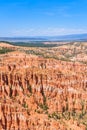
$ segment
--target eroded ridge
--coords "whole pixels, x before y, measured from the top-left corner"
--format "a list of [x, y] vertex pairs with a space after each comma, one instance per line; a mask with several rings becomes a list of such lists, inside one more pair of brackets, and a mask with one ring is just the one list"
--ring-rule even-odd
[[87, 92], [87, 65], [81, 63], [75, 62], [69, 62], [58, 60], [51, 58], [45, 58], [38, 56], [33, 55], [18, 51], [14, 51], [3, 55], [1, 55], [0, 60], [0, 130], [68, 130], [72, 129], [77, 130], [86, 130], [87, 126]]

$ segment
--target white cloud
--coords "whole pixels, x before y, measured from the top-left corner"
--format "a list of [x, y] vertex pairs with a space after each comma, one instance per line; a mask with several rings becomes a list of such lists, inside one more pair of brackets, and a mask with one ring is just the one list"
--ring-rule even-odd
[[74, 34], [87, 33], [87, 29], [83, 29], [73, 28], [74, 29], [70, 28], [72, 29], [68, 28], [70, 29], [64, 28], [52, 28], [48, 27], [50, 28], [46, 28], [42, 29], [40, 28], [34, 29], [34, 28], [23, 30], [24, 29], [18, 30], [16, 30], [11, 33], [12, 36], [48, 36], [61, 35]]

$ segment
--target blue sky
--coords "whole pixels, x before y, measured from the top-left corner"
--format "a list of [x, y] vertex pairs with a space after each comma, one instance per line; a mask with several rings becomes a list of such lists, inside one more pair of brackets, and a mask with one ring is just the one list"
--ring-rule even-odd
[[0, 0], [0, 36], [50, 36], [59, 35], [83, 33], [87, 33], [87, 0]]

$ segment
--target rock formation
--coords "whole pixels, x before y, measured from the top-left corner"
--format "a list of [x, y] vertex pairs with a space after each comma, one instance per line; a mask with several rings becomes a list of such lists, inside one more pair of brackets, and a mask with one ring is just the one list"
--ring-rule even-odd
[[29, 55], [21, 52], [15, 51], [16, 52], [11, 52], [7, 54], [1, 55], [0, 60], [0, 130], [71, 130], [69, 129], [78, 130], [86, 130], [86, 126], [82, 123], [77, 121], [75, 117], [83, 118], [83, 115], [87, 115], [87, 65], [76, 62], [69, 62], [58, 60], [56, 60], [52, 58], [48, 59], [33, 55]]

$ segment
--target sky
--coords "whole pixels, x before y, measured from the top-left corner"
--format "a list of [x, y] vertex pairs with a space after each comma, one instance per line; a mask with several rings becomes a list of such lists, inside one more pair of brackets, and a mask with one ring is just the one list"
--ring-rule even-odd
[[54, 36], [72, 34], [76, 34], [87, 33], [87, 0], [0, 0], [0, 37], [11, 37], [18, 36], [16, 37], [23, 36]]

